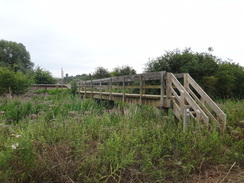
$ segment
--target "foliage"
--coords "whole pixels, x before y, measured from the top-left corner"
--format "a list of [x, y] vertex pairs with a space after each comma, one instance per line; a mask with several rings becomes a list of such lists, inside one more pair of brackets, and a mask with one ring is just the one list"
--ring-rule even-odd
[[78, 91], [78, 87], [76, 82], [73, 82], [71, 85], [71, 93], [72, 95], [76, 95]]
[[33, 83], [33, 79], [28, 75], [20, 72], [15, 73], [15, 72], [7, 68], [1, 67], [0, 68], [0, 95], [3, 95], [11, 91], [14, 94], [21, 94], [25, 93], [28, 87]]
[[65, 76], [64, 79], [64, 83], [68, 84], [67, 83], [75, 82], [79, 82], [81, 80], [89, 80], [90, 78], [91, 77], [87, 74], [81, 74], [83, 75], [69, 76]]
[[37, 67], [37, 69], [35, 71], [34, 75], [34, 79], [36, 84], [54, 84], [55, 82], [55, 80], [52, 76], [50, 72], [43, 69], [39, 67]]
[[[244, 167], [243, 147], [244, 143], [241, 128], [243, 128], [241, 121], [243, 117], [243, 101], [223, 101], [221, 105], [228, 117], [227, 130], [225, 134], [214, 130], [210, 132], [196, 130], [192, 127], [189, 132], [182, 132], [182, 122], [176, 122], [173, 115], [165, 116], [154, 107], [131, 105], [118, 103], [115, 109], [108, 110], [89, 99], [82, 99], [63, 93], [52, 96], [26, 98], [0, 99], [0, 111], [5, 111], [0, 114], [1, 127], [0, 132], [0, 182], [181, 182], [187, 182], [188, 178], [195, 174], [200, 176], [209, 174], [209, 169], [214, 166], [219, 165], [227, 167], [227, 172], [232, 164], [236, 162], [235, 167]], [[13, 125], [6, 125], [17, 116], [16, 111], [18, 111], [19, 120]], [[239, 131], [239, 139], [232, 131]]]
[[191, 76], [196, 80], [201, 83], [204, 76], [212, 76], [218, 69], [218, 63], [220, 60], [218, 59], [210, 53], [195, 53], [190, 49], [192, 48], [187, 48], [182, 51], [178, 50], [178, 49], [171, 51], [166, 51], [166, 53], [162, 56], [155, 59], [153, 59], [146, 64], [146, 67], [145, 72], [164, 71], [176, 73], [190, 73]]
[[113, 69], [112, 73], [111, 71], [111, 76], [120, 76], [129, 75], [136, 74], [135, 68], [134, 70], [132, 67], [131, 67], [127, 65], [123, 66], [119, 67], [119, 66]]
[[106, 69], [102, 67], [98, 67], [94, 70], [96, 71], [93, 73], [93, 79], [98, 79], [110, 77], [110, 73], [109, 73], [108, 69]]
[[244, 98], [243, 90], [244, 91], [243, 77], [244, 79], [244, 68], [237, 64], [233, 63], [229, 60], [227, 61], [223, 61], [212, 54], [212, 48], [209, 48], [209, 52], [197, 53], [199, 52], [194, 53], [190, 48], [186, 48], [185, 50], [181, 51], [177, 49], [172, 51], [167, 51], [163, 56], [153, 59], [146, 64], [146, 72], [160, 71], [164, 71], [176, 73], [189, 73], [203, 88], [210, 95], [215, 97], [236, 98]]
[[9, 67], [16, 72], [19, 71], [26, 73], [29, 71], [31, 71], [34, 65], [31, 61], [29, 52], [27, 51], [25, 47], [22, 43], [18, 43], [10, 41], [0, 40], [0, 66], [3, 67]]
[[215, 76], [217, 79], [216, 87], [215, 87], [217, 91], [215, 92], [217, 93], [219, 97], [238, 98], [244, 98], [244, 67], [242, 67], [237, 64], [230, 62], [227, 61], [220, 64], [219, 65], [219, 69], [215, 75]]

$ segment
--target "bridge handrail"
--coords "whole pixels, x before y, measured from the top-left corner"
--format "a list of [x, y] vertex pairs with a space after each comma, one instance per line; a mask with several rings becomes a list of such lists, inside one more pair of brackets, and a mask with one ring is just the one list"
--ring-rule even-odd
[[[174, 74], [170, 73], [167, 74], [168, 83], [167, 87], [168, 87], [167, 91], [168, 97], [172, 98], [172, 94], [177, 101], [176, 103], [173, 99], [173, 105], [174, 105], [173, 109], [178, 116], [178, 119], [181, 115], [183, 117], [186, 106], [190, 106], [196, 113], [196, 119], [198, 121], [199, 121], [203, 120], [208, 127], [209, 125], [209, 119], [207, 115], [205, 113], [198, 105], [195, 101], [189, 94], [186, 90], [181, 84], [175, 76]], [[175, 92], [175, 88], [177, 89], [180, 94], [178, 95], [176, 91]], [[173, 83], [174, 87], [172, 85]], [[194, 116], [191, 117], [193, 117], [195, 118]]]
[[[129, 75], [121, 76], [112, 77], [99, 79], [91, 80], [93, 79], [87, 80], [86, 81], [87, 85], [88, 84], [92, 82], [93, 84], [105, 83], [109, 83], [111, 79], [112, 82], [121, 82], [126, 81], [124, 82], [136, 81], [140, 81], [141, 76], [144, 79], [142, 79], [143, 81], [154, 80], [160, 80], [161, 78], [162, 72], [165, 73], [167, 72], [165, 71], [161, 71], [159, 72], [151, 72], [140, 74]], [[80, 81], [83, 82], [85, 81]]]
[[[202, 108], [208, 115], [217, 125], [220, 129], [224, 131], [226, 127], [226, 115], [218, 106], [206, 93], [195, 81], [189, 74], [184, 74], [184, 86], [185, 88], [198, 103]], [[200, 100], [197, 96], [191, 89], [190, 86], [195, 90], [200, 97]], [[213, 110], [216, 116], [216, 117], [212, 114], [206, 105], [207, 104], [211, 110]]]

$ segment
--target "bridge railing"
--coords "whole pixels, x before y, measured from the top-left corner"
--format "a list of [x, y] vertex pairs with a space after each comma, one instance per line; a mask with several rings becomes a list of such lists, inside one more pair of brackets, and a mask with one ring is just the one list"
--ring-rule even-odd
[[214, 121], [217, 127], [218, 127], [223, 131], [225, 130], [226, 126], [226, 115], [218, 106], [205, 92], [195, 81], [189, 74], [184, 74], [184, 87], [190, 95], [197, 103], [201, 108], [209, 117], [212, 121]]
[[[93, 98], [113, 100], [118, 100], [124, 102], [133, 102], [131, 98], [136, 99], [136, 103], [140, 104], [153, 105], [162, 108], [171, 108], [177, 118], [183, 118], [185, 128], [188, 123], [186, 119], [190, 119], [186, 116], [190, 116], [196, 120], [201, 127], [201, 122], [202, 120], [209, 129], [210, 126], [210, 120], [214, 122], [221, 130], [225, 130], [226, 124], [226, 115], [191, 77], [189, 74], [177, 74], [167, 73], [164, 71], [160, 72], [156, 72], [132, 75], [121, 76], [102, 79], [81, 81], [79, 83], [79, 92], [85, 98], [89, 97]], [[156, 95], [151, 93], [156, 90]]]
[[[167, 99], [172, 99], [173, 97], [172, 104], [172, 108], [177, 118], [183, 117], [184, 118], [186, 114], [186, 109], [188, 112], [188, 114], [199, 122], [204, 121], [207, 127], [210, 127], [210, 120], [214, 122], [217, 127], [221, 130], [224, 131], [226, 127], [226, 115], [218, 106], [204, 91], [195, 81], [189, 74], [180, 74], [176, 75], [171, 73], [167, 73]], [[179, 78], [183, 78], [183, 86], [179, 81], [175, 76]]]
[[[84, 98], [88, 93], [92, 98], [93, 94], [100, 94], [100, 96], [108, 94], [110, 100], [112, 97], [112, 95], [122, 95], [122, 101], [124, 102], [127, 96], [139, 97], [139, 103], [143, 105], [143, 98], [145, 98], [149, 95], [153, 97], [159, 97], [160, 99], [160, 106], [163, 107], [166, 87], [165, 80], [166, 74], [165, 70], [160, 72], [155, 72], [140, 74], [122, 76], [100, 79], [92, 80], [92, 79], [84, 81], [80, 81], [78, 85], [79, 85], [79, 92], [84, 94]], [[147, 91], [151, 89], [158, 90], [158, 94], [157, 95], [153, 95], [147, 94], [146, 95]], [[153, 84], [147, 81], [159, 81], [155, 84]]]

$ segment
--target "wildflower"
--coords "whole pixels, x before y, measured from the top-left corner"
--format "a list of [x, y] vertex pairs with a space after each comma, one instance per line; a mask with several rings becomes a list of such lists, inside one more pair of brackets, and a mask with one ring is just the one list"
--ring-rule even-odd
[[16, 143], [12, 145], [11, 146], [12, 149], [16, 149], [19, 145], [20, 144]]
[[18, 138], [22, 136], [21, 135], [17, 135], [14, 137]]

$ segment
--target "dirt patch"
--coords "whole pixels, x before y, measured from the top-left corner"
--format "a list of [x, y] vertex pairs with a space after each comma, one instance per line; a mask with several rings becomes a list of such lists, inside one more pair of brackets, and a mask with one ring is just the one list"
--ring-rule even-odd
[[204, 170], [200, 172], [199, 173], [198, 175], [194, 175], [191, 179], [189, 179], [188, 183], [243, 183], [244, 181], [244, 169], [236, 165], [236, 163], [233, 164], [228, 166], [227, 165], [223, 165], [211, 166]]

